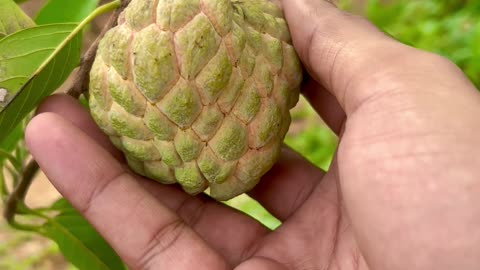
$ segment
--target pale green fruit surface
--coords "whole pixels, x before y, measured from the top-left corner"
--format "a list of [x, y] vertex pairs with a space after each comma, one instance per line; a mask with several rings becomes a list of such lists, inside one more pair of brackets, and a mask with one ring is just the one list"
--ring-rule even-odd
[[264, 0], [133, 0], [120, 17], [118, 26], [110, 30], [102, 40], [90, 76], [90, 105], [92, 115], [99, 126], [110, 138], [116, 147], [123, 151], [130, 166], [136, 173], [166, 184], [178, 183], [190, 194], [200, 193], [209, 187], [211, 196], [219, 200], [226, 200], [252, 189], [278, 159], [282, 142], [290, 124], [289, 110], [298, 102], [299, 86], [302, 80], [302, 68], [292, 45], [287, 25], [280, 10], [273, 4]]

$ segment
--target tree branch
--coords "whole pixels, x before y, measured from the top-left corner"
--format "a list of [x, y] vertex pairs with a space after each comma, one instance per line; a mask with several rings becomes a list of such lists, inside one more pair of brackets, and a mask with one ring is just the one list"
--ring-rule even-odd
[[5, 219], [10, 223], [14, 221], [14, 217], [17, 210], [18, 203], [23, 201], [30, 186], [36, 174], [39, 170], [39, 167], [36, 161], [32, 159], [27, 165], [24, 169], [20, 180], [18, 184], [8, 198], [5, 205], [4, 214]]

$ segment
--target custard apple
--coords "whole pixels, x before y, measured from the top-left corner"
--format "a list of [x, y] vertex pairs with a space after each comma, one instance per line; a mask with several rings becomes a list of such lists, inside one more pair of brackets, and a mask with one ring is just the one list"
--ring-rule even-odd
[[297, 103], [302, 76], [302, 68], [291, 42], [289, 31], [281, 10], [268, 0], [133, 0], [120, 16], [116, 27], [109, 30], [100, 42], [95, 61], [90, 73], [90, 93], [89, 102], [93, 118], [117, 148], [124, 152], [127, 162], [134, 172], [164, 184], [180, 184], [185, 191], [191, 194], [197, 194], [209, 188], [210, 195], [217, 200], [226, 200], [252, 189], [278, 159], [282, 142], [291, 122], [289, 110]]

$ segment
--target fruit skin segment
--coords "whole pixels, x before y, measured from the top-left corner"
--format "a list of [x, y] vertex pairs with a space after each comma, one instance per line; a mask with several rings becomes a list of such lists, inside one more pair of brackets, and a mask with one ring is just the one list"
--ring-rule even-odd
[[209, 188], [211, 196], [218, 200], [227, 200], [252, 189], [279, 158], [281, 145], [291, 121], [289, 110], [297, 104], [302, 76], [302, 68], [292, 44], [288, 28], [281, 11], [272, 3], [266, 0], [133, 0], [120, 16], [117, 26], [109, 30], [99, 44], [96, 58], [90, 73], [90, 95], [89, 100], [92, 116], [97, 124], [110, 138], [113, 144], [125, 154], [128, 163], [134, 172], [164, 184], [179, 183], [187, 193], [195, 195]]

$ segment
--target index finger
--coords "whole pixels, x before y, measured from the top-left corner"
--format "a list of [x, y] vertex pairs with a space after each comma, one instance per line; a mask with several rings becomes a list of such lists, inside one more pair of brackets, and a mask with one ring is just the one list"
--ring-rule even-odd
[[[132, 177], [108, 152], [70, 122], [53, 113], [44, 113], [35, 117], [26, 129], [26, 141], [31, 152], [45, 173], [56, 187], [92, 224], [106, 239], [129, 266], [134, 269], [147, 269], [157, 267], [168, 269], [228, 269], [225, 260], [208, 246], [196, 233], [183, 223], [181, 219], [167, 207], [161, 204]], [[195, 258], [203, 261], [200, 266]]]

